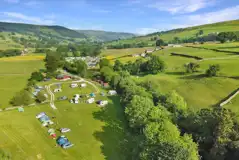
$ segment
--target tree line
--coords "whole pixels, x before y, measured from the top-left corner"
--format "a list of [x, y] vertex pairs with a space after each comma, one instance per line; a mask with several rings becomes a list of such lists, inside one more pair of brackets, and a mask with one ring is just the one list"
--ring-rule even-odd
[[[134, 145], [131, 150], [129, 159], [152, 160], [164, 159], [165, 160], [197, 160], [201, 159], [208, 160], [236, 160], [239, 156], [239, 126], [235, 114], [228, 109], [217, 107], [205, 109], [202, 109], [196, 112], [191, 110], [183, 98], [175, 90], [165, 94], [160, 92], [157, 82], [147, 80], [139, 83], [130, 77], [131, 73], [127, 70], [125, 70], [124, 65], [117, 61], [115, 63], [113, 67], [108, 60], [103, 59], [100, 63], [101, 68], [99, 73], [95, 73], [95, 78], [108, 82], [117, 92], [120, 96], [125, 115], [127, 119]], [[219, 70], [219, 66], [215, 65], [211, 65], [207, 71], [210, 77]], [[190, 68], [194, 71], [197, 70], [198, 66], [194, 64], [189, 64]]]
[[22, 51], [21, 53], [21, 50], [17, 49], [6, 49], [8, 50], [0, 51], [0, 59], [2, 57], [6, 57], [17, 56], [21, 55]]

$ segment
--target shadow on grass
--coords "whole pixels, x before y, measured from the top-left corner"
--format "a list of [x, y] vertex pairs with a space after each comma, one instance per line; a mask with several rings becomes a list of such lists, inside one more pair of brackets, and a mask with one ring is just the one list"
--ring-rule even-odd
[[235, 48], [239, 48], [239, 46], [232, 46], [230, 47], [219, 47], [216, 49], [228, 49]]
[[108, 104], [107, 106], [103, 108], [99, 111], [93, 113], [93, 117], [98, 120], [105, 122], [105, 126], [102, 129], [102, 131], [98, 131], [93, 134], [96, 138], [97, 140], [101, 141], [103, 145], [101, 147], [102, 154], [104, 155], [106, 160], [126, 160], [131, 159], [131, 147], [133, 147], [131, 140], [131, 138], [132, 138], [127, 129], [126, 121], [124, 115], [123, 107], [120, 104], [120, 102], [119, 97], [115, 96], [111, 97], [109, 97], [112, 101], [113, 103]]
[[166, 74], [171, 75], [185, 75], [185, 72], [166, 72]]
[[179, 78], [182, 79], [196, 79], [194, 80], [202, 79], [208, 77], [204, 74], [199, 74], [195, 75], [191, 75], [182, 77]]

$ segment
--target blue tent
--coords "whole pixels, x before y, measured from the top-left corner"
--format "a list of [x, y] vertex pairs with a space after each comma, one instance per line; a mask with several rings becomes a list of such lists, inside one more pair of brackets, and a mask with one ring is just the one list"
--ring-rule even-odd
[[61, 136], [61, 138], [60, 136], [57, 140], [57, 144], [61, 146], [67, 143], [68, 143], [68, 142], [67, 138]]
[[44, 115], [45, 116], [42, 116], [39, 120], [42, 122], [46, 122], [50, 120], [48, 116]]
[[90, 93], [90, 97], [95, 97], [95, 94], [94, 93]]

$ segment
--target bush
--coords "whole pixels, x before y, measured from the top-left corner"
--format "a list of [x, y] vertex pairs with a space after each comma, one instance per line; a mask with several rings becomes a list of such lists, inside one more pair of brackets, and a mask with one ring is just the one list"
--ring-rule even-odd
[[44, 102], [45, 100], [46, 102], [46, 98], [45, 95], [41, 92], [39, 92], [36, 97], [36, 101], [40, 103]]
[[210, 65], [208, 71], [207, 69], [206, 74], [208, 77], [217, 76], [217, 75], [220, 70], [220, 66], [217, 64], [215, 65]]

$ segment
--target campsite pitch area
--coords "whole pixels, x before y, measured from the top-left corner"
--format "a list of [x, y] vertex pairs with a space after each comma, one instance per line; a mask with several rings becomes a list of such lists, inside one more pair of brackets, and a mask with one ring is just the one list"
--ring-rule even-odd
[[25, 87], [27, 83], [27, 80], [30, 76], [33, 71], [37, 71], [38, 69], [43, 68], [44, 65], [42, 60], [16, 60], [15, 56], [12, 61], [12, 58], [7, 59], [7, 58], [0, 59], [0, 69], [1, 67], [0, 74], [0, 93], [1, 97], [0, 108], [5, 108], [10, 106], [9, 102], [14, 95]]
[[[1, 112], [0, 115], [0, 125], [1, 129], [0, 134], [0, 146], [11, 152], [14, 160], [27, 160], [25, 159], [34, 160], [40, 159], [51, 160], [57, 160], [61, 159], [70, 160], [91, 160], [95, 159], [100, 160], [107, 159], [122, 160], [126, 159], [127, 152], [126, 145], [129, 146], [129, 144], [126, 144], [127, 140], [122, 108], [119, 104], [119, 97], [108, 97], [109, 103], [104, 109], [99, 107], [95, 104], [71, 104], [67, 101], [57, 102], [56, 105], [58, 109], [53, 111], [48, 104], [25, 108], [25, 112], [20, 113], [16, 110]], [[64, 134], [74, 146], [66, 150], [65, 150], [60, 147], [56, 147], [56, 140], [51, 139], [47, 132], [47, 128], [41, 126], [41, 123], [34, 116], [40, 112], [45, 112], [54, 122], [55, 123], [52, 127], [56, 129], [63, 128], [70, 128], [72, 131]], [[57, 136], [63, 135], [57, 131]]]

